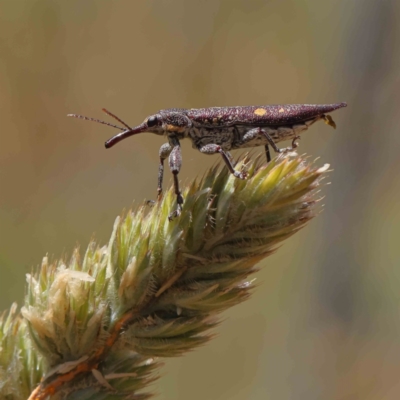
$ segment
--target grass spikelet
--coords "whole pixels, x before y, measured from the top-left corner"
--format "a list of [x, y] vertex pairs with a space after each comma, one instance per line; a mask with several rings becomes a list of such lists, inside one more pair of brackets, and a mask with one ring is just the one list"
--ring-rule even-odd
[[[258, 157], [254, 163], [245, 158], [236, 168], [248, 171], [248, 180], [237, 180], [226, 168], [212, 167], [202, 179], [193, 181], [183, 193], [185, 199], [181, 216], [170, 222], [167, 216], [175, 206], [175, 197], [171, 189], [165, 193], [163, 200], [150, 209], [140, 208], [116, 219], [108, 247], [99, 247], [95, 242], [91, 242], [82, 261], [77, 249], [70, 260], [50, 261], [45, 258], [39, 271], [28, 278], [28, 289], [22, 313], [25, 319], [16, 316], [14, 307], [10, 317], [1, 319], [3, 339], [7, 341], [8, 354], [0, 353], [0, 398], [21, 399], [32, 389], [30, 400], [44, 399], [48, 396], [67, 399], [140, 399], [150, 397], [142, 392], [157, 376], [153, 373], [161, 364], [156, 357], [175, 357], [204, 344], [212, 337], [208, 331], [218, 323], [216, 314], [247, 299], [254, 285], [249, 276], [257, 271], [256, 264], [276, 250], [278, 244], [296, 232], [316, 215], [317, 189], [327, 167], [318, 168], [293, 152], [279, 156], [266, 165], [262, 165]], [[4, 368], [6, 359], [17, 353], [32, 360], [21, 364], [15, 376], [24, 376], [25, 385], [21, 391], [11, 391]], [[27, 355], [26, 344], [34, 342], [42, 359]], [[16, 334], [11, 338], [9, 333], [11, 317]], [[32, 362], [38, 375], [32, 375]], [[17, 344], [19, 335], [26, 336]], [[25, 353], [18, 347], [25, 345]], [[39, 384], [39, 376], [43, 374], [43, 380]], [[31, 339], [25, 335], [30, 330]]]

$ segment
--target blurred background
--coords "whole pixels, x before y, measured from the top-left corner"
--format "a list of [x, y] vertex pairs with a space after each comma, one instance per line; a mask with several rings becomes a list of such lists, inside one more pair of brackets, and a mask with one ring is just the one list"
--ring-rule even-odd
[[[40, 264], [42, 256], [67, 257], [78, 243], [83, 250], [93, 235], [101, 245], [107, 242], [115, 217], [131, 205], [156, 197], [158, 151], [163, 139], [144, 133], [106, 152], [102, 143], [118, 131], [102, 125], [66, 118], [67, 112], [107, 119], [100, 111], [105, 106], [133, 126], [160, 108], [290, 103], [330, 103], [348, 101], [349, 107], [332, 114], [338, 126], [336, 131], [320, 122], [302, 136], [300, 151], [331, 165], [330, 186], [323, 187], [325, 211], [263, 263], [257, 290], [249, 301], [225, 314], [217, 336], [209, 345], [179, 359], [168, 360], [154, 389], [160, 400], [175, 399], [302, 399], [306, 400], [395, 399], [400, 398], [400, 181], [397, 176], [400, 166], [400, 2], [396, 0], [202, 0], [107, 1], [103, 0], [1, 0], [0, 21], [0, 305], [3, 310], [15, 301], [22, 305], [26, 273]], [[192, 151], [190, 143], [183, 143], [182, 183], [190, 181], [219, 159]], [[165, 183], [172, 181], [168, 170]]]

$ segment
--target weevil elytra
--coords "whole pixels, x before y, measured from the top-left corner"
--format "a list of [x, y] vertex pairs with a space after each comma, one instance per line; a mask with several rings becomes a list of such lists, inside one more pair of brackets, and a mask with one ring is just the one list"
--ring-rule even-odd
[[[305, 104], [217, 107], [194, 109], [184, 109], [176, 108], [161, 110], [145, 119], [143, 123], [133, 128], [129, 126], [119, 118], [103, 108], [103, 111], [118, 121], [123, 127], [96, 119], [70, 113], [69, 116], [101, 123], [118, 129], [122, 131], [105, 142], [105, 147], [110, 148], [122, 140], [136, 134], [148, 132], [167, 137], [168, 142], [162, 145], [159, 151], [158, 198], [162, 196], [162, 187], [165, 159], [169, 157], [169, 165], [174, 178], [174, 187], [177, 198], [177, 209], [170, 214], [170, 219], [180, 215], [183, 202], [183, 198], [180, 191], [178, 177], [182, 162], [180, 139], [191, 138], [193, 148], [205, 154], [220, 154], [232, 174], [236, 177], [242, 179], [246, 179], [246, 174], [235, 170], [233, 159], [229, 150], [260, 146], [265, 146], [267, 162], [271, 160], [269, 145], [277, 154], [297, 147], [296, 140], [300, 138], [299, 134], [307, 129], [318, 120], [323, 120], [329, 125], [336, 129], [336, 125], [328, 113], [347, 106], [346, 103], [315, 105]], [[292, 146], [286, 149], [279, 149], [275, 143], [285, 140], [292, 140]]]

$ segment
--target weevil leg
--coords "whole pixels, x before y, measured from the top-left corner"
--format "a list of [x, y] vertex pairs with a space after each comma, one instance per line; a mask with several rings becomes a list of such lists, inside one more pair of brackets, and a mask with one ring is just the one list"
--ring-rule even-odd
[[228, 157], [230, 162], [232, 165], [233, 166], [237, 165], [236, 164], [236, 162], [230, 152], [227, 151], [225, 152], [227, 156]]
[[247, 175], [245, 172], [239, 172], [235, 170], [233, 165], [231, 161], [232, 157], [231, 157], [230, 153], [224, 151], [219, 145], [215, 144], [207, 144], [198, 149], [200, 150], [199, 151], [205, 154], [213, 154], [220, 153], [229, 170], [234, 176], [240, 179], [246, 179]]
[[[164, 163], [165, 159], [169, 156], [172, 150], [172, 146], [168, 143], [165, 143], [160, 147], [159, 152], [159, 163], [158, 176], [157, 195], [157, 199], [159, 202], [162, 198], [162, 194], [163, 190], [162, 189], [164, 170]], [[157, 203], [153, 200], [147, 200], [146, 203], [149, 206], [153, 206]]]
[[268, 142], [265, 146], [265, 150], [267, 159], [267, 163], [271, 161], [271, 157], [269, 149], [269, 144], [276, 153], [280, 153], [288, 151], [293, 150], [298, 147], [298, 143], [296, 141], [301, 138], [297, 134], [292, 141], [292, 146], [288, 148], [282, 149], [278, 148], [273, 139], [265, 129], [259, 128], [255, 128], [248, 131], [243, 137], [243, 143], [250, 141], [254, 139], [261, 134], [264, 135]]
[[162, 191], [163, 191], [162, 187], [163, 181], [164, 167], [164, 163], [165, 159], [169, 156], [173, 148], [169, 143], [165, 143], [160, 147], [159, 151], [159, 155], [160, 163], [159, 161], [158, 179], [157, 194], [158, 200], [160, 200], [162, 196]]
[[181, 148], [178, 139], [171, 139], [173, 146], [169, 156], [169, 164], [171, 171], [173, 175], [175, 193], [177, 197], [177, 209], [169, 214], [168, 218], [170, 221], [181, 214], [182, 209], [183, 199], [179, 186], [178, 176], [182, 163]]
[[[292, 141], [292, 146], [287, 148], [282, 149], [278, 148], [269, 134], [264, 130], [260, 128], [260, 132], [264, 134], [267, 139], [269, 143], [273, 148], [275, 152], [280, 153], [281, 153], [293, 150], [297, 148], [298, 146], [297, 140], [302, 138], [298, 135], [295, 135], [295, 136]], [[267, 159], [268, 161], [268, 156], [269, 150], [268, 148]], [[266, 149], [267, 147], [269, 145], [266, 145]]]
[[297, 140], [301, 139], [301, 136], [297, 135], [293, 138], [292, 143], [292, 147], [291, 149], [293, 150], [297, 148], [298, 146]]
[[[258, 133], [262, 133], [266, 138], [268, 142], [276, 153], [281, 153], [283, 150], [277, 147], [277, 146], [272, 138], [265, 129], [258, 128]], [[269, 148], [268, 151], [269, 153]]]
[[265, 146], [265, 150], [267, 162], [268, 164], [271, 160], [271, 158], [269, 146], [267, 143]]
[[269, 135], [267, 131], [259, 127], [249, 130], [243, 137], [243, 143], [249, 142], [255, 139], [260, 136], [260, 134], [264, 135], [268, 142], [269, 143], [265, 145], [265, 149], [267, 160], [267, 162], [271, 161], [271, 157], [269, 147], [270, 144], [271, 146], [275, 152], [280, 153], [284, 150], [278, 148], [271, 136]]

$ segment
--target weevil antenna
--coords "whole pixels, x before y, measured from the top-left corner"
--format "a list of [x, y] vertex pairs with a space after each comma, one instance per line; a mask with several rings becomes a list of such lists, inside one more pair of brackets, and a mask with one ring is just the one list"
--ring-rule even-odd
[[113, 118], [119, 122], [129, 130], [131, 130], [133, 129], [118, 117], [106, 109], [104, 108], [102, 108], [102, 111]]
[[86, 120], [89, 121], [91, 121], [103, 124], [108, 126], [113, 127], [119, 130], [123, 130], [125, 129], [121, 127], [101, 120], [84, 116], [76, 114], [68, 114], [67, 116]]

